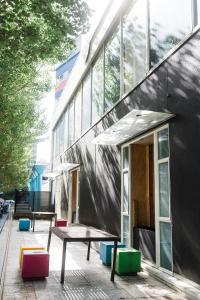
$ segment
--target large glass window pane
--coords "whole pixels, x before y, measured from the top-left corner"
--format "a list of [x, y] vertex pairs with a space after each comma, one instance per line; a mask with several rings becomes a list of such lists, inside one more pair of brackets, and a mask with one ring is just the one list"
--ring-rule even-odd
[[81, 114], [82, 98], [81, 89], [80, 87], [75, 97], [75, 140], [79, 138], [81, 134]]
[[123, 174], [123, 212], [125, 213], [129, 213], [129, 179], [128, 172], [127, 172]]
[[117, 29], [108, 42], [105, 47], [105, 109], [112, 107], [114, 103], [120, 99], [120, 34], [119, 27], [118, 25]]
[[56, 157], [60, 154], [59, 145], [59, 123], [56, 128]]
[[158, 133], [158, 157], [159, 161], [160, 159], [167, 158], [169, 156], [169, 152], [168, 137], [168, 130], [167, 128], [163, 130]]
[[169, 223], [164, 222], [160, 222], [160, 266], [171, 271], [172, 269], [172, 257], [171, 240], [171, 224]]
[[159, 192], [160, 210], [160, 217], [169, 217], [170, 214], [169, 209], [169, 188], [168, 171], [168, 162], [159, 164]]
[[146, 73], [147, 67], [146, 59], [147, 53], [147, 37], [146, 35], [147, 31], [146, 27], [147, 21], [147, 15], [146, 0], [136, 0], [133, 4], [129, 9], [129, 13], [123, 17], [123, 63], [124, 71], [123, 69], [124, 91], [125, 93], [135, 86], [136, 86], [139, 81], [144, 78]]
[[83, 93], [82, 110], [82, 132], [83, 132], [90, 127], [91, 123], [91, 72], [89, 72], [83, 82]]
[[197, 14], [195, 25], [199, 24], [198, 25], [200, 24], [200, 0], [197, 0], [197, 3], [194, 4], [196, 4], [194, 8], [196, 12], [196, 16]]
[[124, 148], [123, 149], [123, 169], [124, 169], [129, 167], [129, 149], [130, 148], [126, 147]]
[[69, 107], [69, 147], [74, 141], [74, 102], [73, 100]]
[[64, 118], [62, 117], [61, 121], [60, 119], [59, 130], [59, 142], [60, 154], [62, 154], [64, 150]]
[[53, 157], [55, 160], [56, 156], [56, 131], [54, 128], [53, 135]]
[[93, 123], [103, 115], [104, 111], [104, 72], [103, 65], [104, 67], [103, 60], [103, 53], [101, 53], [97, 60], [92, 69], [92, 123]]
[[166, 55], [168, 51], [178, 43], [185, 38], [185, 37], [191, 30], [191, 0], [154, 0], [150, 0], [150, 42], [151, 46], [150, 53], [150, 59], [151, 67], [157, 63]]
[[129, 216], [123, 216], [123, 243], [127, 246], [129, 246]]
[[68, 128], [69, 130], [68, 125], [68, 110], [66, 110], [65, 113], [65, 123], [64, 138], [64, 142], [65, 150], [67, 148], [69, 144], [68, 139], [69, 134], [68, 130], [69, 132]]

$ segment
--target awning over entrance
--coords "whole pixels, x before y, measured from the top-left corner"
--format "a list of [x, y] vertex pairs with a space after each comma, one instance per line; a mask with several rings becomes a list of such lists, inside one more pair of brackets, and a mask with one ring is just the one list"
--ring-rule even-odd
[[56, 170], [61, 171], [69, 171], [75, 168], [80, 166], [79, 164], [75, 163], [63, 163], [59, 165], [56, 169]]
[[91, 142], [95, 144], [108, 145], [117, 145], [122, 143], [156, 126], [173, 117], [175, 115], [168, 113], [158, 112], [143, 110], [134, 110], [129, 113], [109, 128], [99, 135]]
[[48, 172], [50, 173], [45, 173], [45, 176], [49, 178], [55, 178], [55, 177], [60, 175], [60, 172]]

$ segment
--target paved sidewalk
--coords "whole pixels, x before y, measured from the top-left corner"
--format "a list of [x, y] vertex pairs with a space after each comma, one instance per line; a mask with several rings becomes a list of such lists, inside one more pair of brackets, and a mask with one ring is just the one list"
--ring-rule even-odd
[[35, 233], [29, 232], [18, 232], [18, 222], [14, 220], [12, 230], [10, 247], [8, 257], [3, 300], [25, 299], [30, 300], [40, 299], [51, 300], [55, 299], [60, 300], [127, 300], [135, 299], [142, 300], [148, 299], [167, 300], [182, 300], [187, 299], [184, 295], [173, 290], [151, 277], [145, 272], [141, 272], [136, 276], [130, 276], [120, 277], [116, 275], [114, 284], [110, 280], [110, 268], [103, 266], [99, 258], [99, 254], [91, 248], [90, 261], [86, 261], [87, 247], [84, 243], [71, 243], [67, 244], [65, 283], [64, 285], [59, 284], [60, 274], [62, 250], [62, 241], [53, 235], [52, 236], [50, 255], [50, 275], [47, 279], [40, 281], [22, 281], [19, 270], [19, 248], [21, 244], [38, 243], [47, 244], [49, 222], [45, 221], [36, 221], [36, 229]]

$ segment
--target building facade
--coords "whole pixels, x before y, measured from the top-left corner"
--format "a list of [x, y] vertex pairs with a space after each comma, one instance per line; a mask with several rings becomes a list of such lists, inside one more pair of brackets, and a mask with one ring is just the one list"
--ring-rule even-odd
[[67, 88], [63, 92], [59, 105], [54, 116], [53, 129], [53, 141], [52, 170], [55, 174], [52, 191], [58, 214], [68, 217], [69, 221], [91, 225], [119, 235], [127, 246], [140, 248], [146, 261], [171, 274], [177, 273], [200, 284], [200, 239], [199, 235], [200, 219], [199, 183], [200, 173], [200, 56], [200, 0], [138, 0], [136, 1], [113, 1], [109, 4], [103, 19], [83, 48], [70, 75]]

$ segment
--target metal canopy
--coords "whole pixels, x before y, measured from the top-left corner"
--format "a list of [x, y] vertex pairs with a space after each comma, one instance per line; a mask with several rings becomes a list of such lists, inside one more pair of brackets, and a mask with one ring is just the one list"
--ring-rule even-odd
[[80, 164], [74, 163], [63, 163], [59, 165], [56, 169], [56, 170], [61, 171], [70, 171], [70, 170], [80, 166]]
[[55, 178], [55, 177], [60, 175], [60, 172], [50, 172], [43, 175], [49, 178]]
[[143, 110], [134, 110], [129, 113], [113, 125], [100, 134], [94, 139], [93, 139], [92, 143], [96, 144], [107, 145], [118, 145], [156, 126], [173, 117], [175, 115], [168, 113], [158, 112]]

